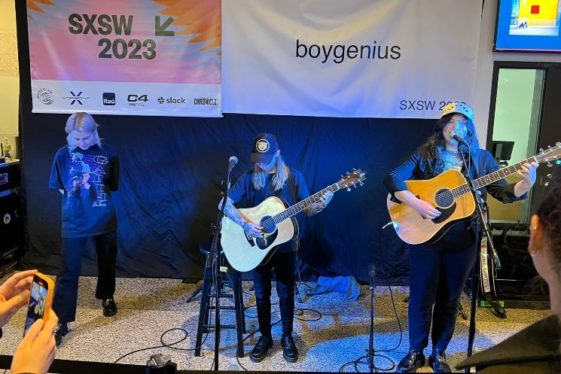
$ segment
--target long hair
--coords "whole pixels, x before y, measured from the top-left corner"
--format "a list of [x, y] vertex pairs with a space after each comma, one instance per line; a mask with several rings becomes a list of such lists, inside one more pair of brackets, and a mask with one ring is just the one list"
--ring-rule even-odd
[[[421, 165], [423, 169], [429, 168], [435, 175], [443, 172], [445, 167], [444, 163], [443, 154], [446, 142], [442, 131], [455, 113], [450, 113], [439, 119], [434, 127], [433, 133], [419, 149], [422, 158]], [[467, 118], [467, 133], [464, 139], [468, 144], [470, 154], [474, 154], [479, 151], [479, 143], [473, 121]]]
[[71, 135], [71, 131], [78, 131], [89, 132], [93, 134], [94, 143], [98, 145], [101, 149], [101, 140], [98, 133], [97, 129], [99, 126], [91, 115], [85, 112], [76, 112], [68, 117], [65, 127], [65, 132], [68, 134], [66, 139], [70, 150], [74, 150], [77, 146]]
[[[284, 162], [279, 152], [279, 154], [274, 157], [276, 157], [275, 168], [275, 172], [272, 179], [274, 190], [275, 191], [281, 190], [285, 183], [288, 178], [289, 172], [289, 168]], [[260, 190], [264, 188], [268, 173], [255, 166], [254, 169], [252, 181], [255, 190]]]

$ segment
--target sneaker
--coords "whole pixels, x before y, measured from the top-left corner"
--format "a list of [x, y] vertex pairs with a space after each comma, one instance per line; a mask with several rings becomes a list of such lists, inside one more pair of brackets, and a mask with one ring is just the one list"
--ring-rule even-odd
[[103, 310], [103, 314], [105, 317], [109, 317], [115, 315], [117, 312], [117, 307], [115, 302], [113, 298], [103, 299], [102, 304]]
[[268, 336], [262, 335], [259, 339], [252, 351], [251, 350], [250, 357], [251, 361], [257, 363], [262, 361], [267, 355], [268, 350], [273, 346], [272, 338]]
[[68, 334], [69, 330], [68, 331], [68, 326], [66, 322], [59, 322], [55, 330], [55, 339], [56, 345], [57, 347], [61, 345], [63, 337]]

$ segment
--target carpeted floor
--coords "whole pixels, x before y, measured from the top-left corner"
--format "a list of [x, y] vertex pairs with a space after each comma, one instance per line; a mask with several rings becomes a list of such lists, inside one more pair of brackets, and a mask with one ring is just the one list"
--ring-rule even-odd
[[[203, 334], [202, 354], [199, 358], [193, 355], [197, 331], [201, 294], [196, 295], [191, 301], [186, 302], [198, 285], [184, 283], [174, 279], [118, 279], [116, 299], [119, 310], [116, 316], [108, 318], [102, 316], [100, 301], [94, 298], [96, 277], [82, 277], [80, 281], [77, 320], [70, 324], [70, 331], [57, 351], [56, 359], [144, 365], [151, 356], [160, 353], [168, 356], [176, 364], [178, 370], [213, 370], [215, 333]], [[362, 286], [359, 300], [347, 300], [346, 295], [337, 292], [311, 296], [306, 291], [315, 284], [299, 283], [300, 296], [296, 300], [295, 340], [301, 355], [297, 363], [288, 363], [284, 360], [279, 341], [281, 333], [279, 323], [273, 327], [274, 345], [266, 359], [257, 365], [249, 360], [249, 353], [259, 336], [251, 335], [257, 328], [255, 305], [251, 282], [243, 282], [247, 334], [244, 345], [245, 357], [236, 357], [236, 331], [222, 329], [219, 354], [219, 370], [275, 371], [368, 372], [369, 368], [364, 358], [355, 365], [355, 361], [365, 356], [369, 345], [370, 307], [370, 292], [368, 286]], [[376, 287], [375, 292], [375, 317], [374, 332], [375, 366], [378, 371], [391, 371], [408, 349], [406, 287], [392, 287], [394, 304], [388, 287]], [[474, 351], [486, 348], [502, 340], [531, 323], [548, 315], [548, 310], [507, 309], [507, 319], [500, 319], [484, 308], [478, 308]], [[21, 338], [24, 321], [24, 311], [20, 310], [3, 330], [0, 352], [3, 356], [12, 354]], [[447, 351], [449, 364], [453, 365], [463, 359], [467, 348], [468, 322], [459, 316], [455, 335]], [[222, 323], [234, 324], [234, 311], [221, 310]], [[273, 321], [280, 320], [275, 297]], [[469, 313], [469, 299], [464, 296], [462, 301], [465, 311]], [[221, 304], [232, 305], [230, 299], [222, 298]], [[431, 372], [427, 365], [419, 371]]]

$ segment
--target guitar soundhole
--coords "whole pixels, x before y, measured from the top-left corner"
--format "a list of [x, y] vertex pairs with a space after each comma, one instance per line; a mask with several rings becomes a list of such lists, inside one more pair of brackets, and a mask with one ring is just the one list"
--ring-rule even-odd
[[261, 220], [260, 224], [263, 228], [263, 229], [266, 234], [270, 234], [274, 232], [276, 228], [276, 225], [272, 217], [268, 216], [266, 216]]
[[454, 198], [452, 193], [451, 191], [446, 189], [447, 190], [439, 190], [436, 194], [435, 203], [436, 201], [437, 206], [444, 208], [450, 207], [454, 202]]

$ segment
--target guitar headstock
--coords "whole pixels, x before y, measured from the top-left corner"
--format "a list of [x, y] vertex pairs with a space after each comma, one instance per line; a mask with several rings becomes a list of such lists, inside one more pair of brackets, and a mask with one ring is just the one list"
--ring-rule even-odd
[[551, 162], [557, 160], [561, 158], [561, 142], [556, 142], [556, 145], [552, 147], [550, 146], [546, 149], [540, 149], [540, 151], [535, 157], [539, 163], [548, 163], [548, 165], [551, 165]]
[[361, 169], [355, 169], [353, 168], [351, 172], [347, 171], [345, 175], [341, 177], [337, 184], [339, 189], [346, 188], [349, 192], [351, 187], [356, 187], [357, 185], [362, 186], [364, 181], [366, 178], [366, 173]]

